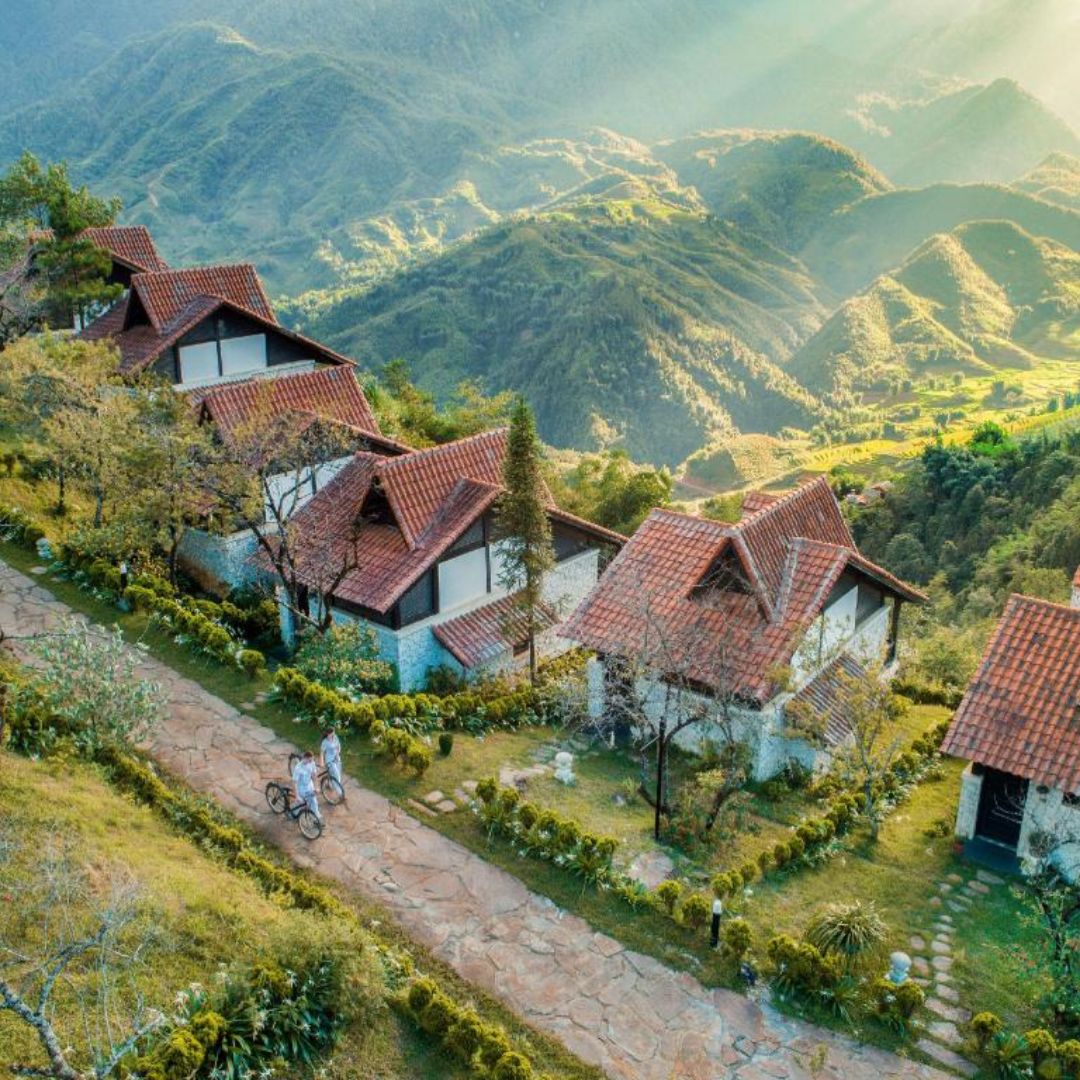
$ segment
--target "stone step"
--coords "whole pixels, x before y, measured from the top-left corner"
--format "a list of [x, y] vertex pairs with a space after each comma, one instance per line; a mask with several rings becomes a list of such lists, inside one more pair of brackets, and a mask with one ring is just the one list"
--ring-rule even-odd
[[978, 1072], [978, 1068], [961, 1055], [926, 1038], [917, 1041], [916, 1048], [933, 1060], [965, 1077], [974, 1077]]

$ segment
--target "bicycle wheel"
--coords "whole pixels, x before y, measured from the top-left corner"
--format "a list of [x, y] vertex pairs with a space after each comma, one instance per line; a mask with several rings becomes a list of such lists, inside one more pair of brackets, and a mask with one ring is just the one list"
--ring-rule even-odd
[[301, 755], [295, 751], [289, 754], [288, 765], [288, 775], [292, 778], [296, 767], [301, 760]]
[[320, 790], [322, 795], [328, 804], [333, 805], [337, 805], [344, 799], [345, 795], [342, 784], [336, 779], [328, 773], [324, 773], [320, 782]]
[[266, 785], [265, 793], [268, 804], [271, 810], [276, 814], [281, 814], [287, 809], [288, 803], [287, 792], [282, 786], [272, 781]]
[[322, 821], [310, 809], [305, 807], [304, 809], [300, 810], [297, 819], [299, 829], [303, 836], [309, 840], [315, 840], [321, 835], [323, 828]]

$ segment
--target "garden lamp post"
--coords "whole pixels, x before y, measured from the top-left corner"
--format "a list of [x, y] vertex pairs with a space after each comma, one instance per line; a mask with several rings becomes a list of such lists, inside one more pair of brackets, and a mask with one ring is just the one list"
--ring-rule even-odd
[[713, 949], [717, 948], [719, 944], [720, 929], [721, 919], [723, 908], [722, 900], [717, 898], [713, 900], [712, 910], [710, 943]]

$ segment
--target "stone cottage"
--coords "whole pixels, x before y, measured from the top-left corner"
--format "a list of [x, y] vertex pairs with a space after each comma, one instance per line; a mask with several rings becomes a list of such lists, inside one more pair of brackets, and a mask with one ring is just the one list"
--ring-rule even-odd
[[[866, 661], [895, 658], [900, 604], [925, 600], [921, 593], [863, 557], [857, 550], [837, 502], [823, 477], [781, 496], [755, 491], [746, 497], [740, 522], [728, 524], [664, 510], [654, 511], [613, 562], [603, 578], [570, 619], [562, 633], [598, 653], [590, 668], [590, 711], [615, 726], [626, 703], [653, 727], [699, 713], [704, 718], [679, 732], [678, 742], [693, 751], [709, 740], [723, 741], [714, 718], [721, 699], [725, 726], [750, 749], [754, 778], [765, 779], [793, 760], [813, 769], [826, 764], [830, 751], [851, 736], [838, 698], [844, 678], [864, 675]], [[792, 738], [787, 710], [794, 699], [819, 720], [819, 739]], [[673, 686], [679, 686], [677, 717], [667, 716]]]

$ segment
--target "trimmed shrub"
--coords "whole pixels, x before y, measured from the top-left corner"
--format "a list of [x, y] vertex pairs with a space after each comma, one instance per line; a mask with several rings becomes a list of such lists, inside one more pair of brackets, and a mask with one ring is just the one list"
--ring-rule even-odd
[[452, 732], [443, 731], [438, 734], [438, 746], [440, 755], [446, 757], [450, 755], [452, 751], [454, 742], [454, 737]]
[[732, 959], [735, 963], [739, 963], [750, 949], [752, 942], [752, 931], [748, 922], [742, 918], [735, 918], [727, 921], [723, 926], [721, 933], [722, 949], [725, 955]]
[[971, 1029], [980, 1045], [984, 1045], [994, 1036], [1004, 1029], [1004, 1023], [997, 1015], [985, 1010], [975, 1015], [970, 1022]]
[[669, 916], [673, 916], [675, 908], [683, 892], [683, 885], [679, 880], [669, 879], [660, 883], [654, 891], [657, 902]]
[[850, 960], [867, 953], [880, 949], [888, 933], [888, 928], [877, 912], [873, 904], [857, 900], [849, 903], [842, 902], [830, 904], [813, 916], [805, 933], [806, 940], [824, 953], [835, 952]]
[[684, 925], [694, 929], [700, 929], [708, 923], [711, 915], [711, 904], [705, 896], [698, 892], [686, 897], [681, 906], [679, 916]]

